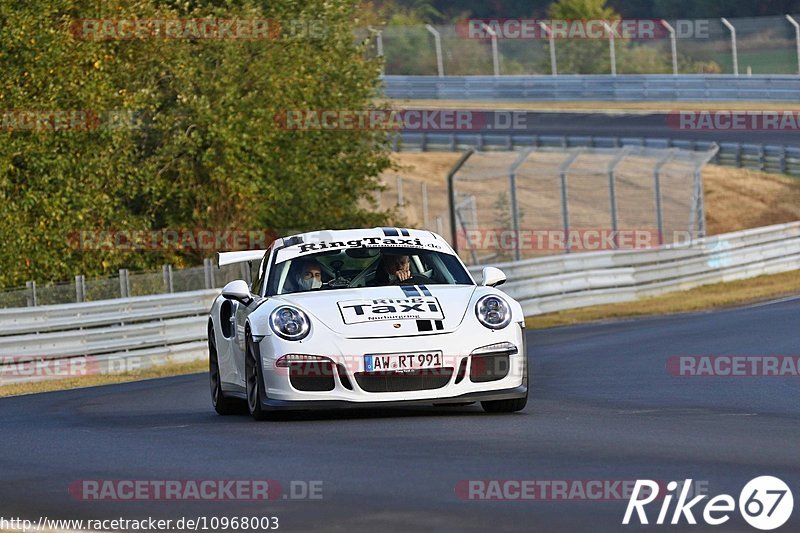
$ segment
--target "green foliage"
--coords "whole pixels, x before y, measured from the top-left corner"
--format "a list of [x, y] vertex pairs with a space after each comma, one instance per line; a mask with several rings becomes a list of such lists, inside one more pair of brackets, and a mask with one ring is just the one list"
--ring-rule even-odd
[[[290, 110], [365, 109], [378, 92], [380, 63], [364, 57], [365, 45], [353, 41], [354, 6], [347, 0], [191, 2], [160, 2], [156, 0], [110, 0], [101, 4], [88, 0], [39, 0], [0, 3], [0, 62], [0, 109], [25, 111], [92, 110], [100, 116], [100, 126], [89, 131], [0, 131], [0, 286], [16, 286], [31, 278], [40, 281], [113, 273], [119, 268], [155, 268], [167, 261], [176, 264], [197, 263], [206, 252], [133, 253], [122, 251], [83, 251], [71, 246], [69, 235], [80, 230], [170, 229], [305, 230], [383, 224], [388, 214], [367, 210], [381, 171], [390, 166], [386, 134], [378, 131], [290, 131], [280, 127], [274, 117]], [[141, 39], [100, 41], [76, 39], [69, 29], [75, 18], [227, 18], [315, 21], [309, 34], [266, 40]], [[107, 120], [112, 114], [124, 120], [110, 128]]]
[[605, 6], [606, 0], [559, 0], [549, 6], [548, 13], [549, 17], [553, 19], [566, 19], [570, 20], [579, 19], [598, 19], [611, 20], [620, 18], [618, 13], [612, 8]]

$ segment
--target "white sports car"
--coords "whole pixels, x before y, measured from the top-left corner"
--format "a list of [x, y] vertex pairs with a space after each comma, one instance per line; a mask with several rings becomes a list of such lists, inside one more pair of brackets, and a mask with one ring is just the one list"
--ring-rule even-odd
[[266, 250], [219, 253], [219, 265], [260, 261], [258, 273], [251, 286], [241, 279], [227, 284], [212, 306], [208, 328], [212, 404], [220, 415], [241, 412], [246, 404], [252, 417], [263, 420], [271, 410], [299, 410], [398, 404], [467, 404], [479, 401], [488, 412], [511, 412], [523, 409], [527, 401], [528, 379], [522, 306], [495, 287], [505, 281], [505, 276], [498, 268], [484, 267], [482, 283], [477, 284], [455, 252], [441, 236], [427, 231], [391, 228], [313, 232], [278, 239]]

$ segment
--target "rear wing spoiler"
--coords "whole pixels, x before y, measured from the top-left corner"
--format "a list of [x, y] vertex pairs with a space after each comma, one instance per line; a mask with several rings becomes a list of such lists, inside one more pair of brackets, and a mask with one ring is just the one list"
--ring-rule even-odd
[[261, 260], [267, 252], [267, 250], [252, 250], [248, 251], [218, 252], [217, 259], [218, 267], [220, 267], [232, 264]]

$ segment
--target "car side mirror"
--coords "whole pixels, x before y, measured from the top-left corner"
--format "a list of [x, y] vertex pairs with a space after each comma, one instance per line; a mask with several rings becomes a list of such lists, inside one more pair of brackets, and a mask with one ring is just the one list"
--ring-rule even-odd
[[241, 280], [236, 280], [228, 283], [222, 290], [222, 296], [228, 299], [236, 300], [246, 304], [252, 299], [249, 287], [245, 281]]
[[485, 267], [482, 271], [482, 280], [481, 285], [486, 286], [494, 287], [503, 284], [507, 280], [506, 276], [503, 271], [497, 268], [493, 267]]

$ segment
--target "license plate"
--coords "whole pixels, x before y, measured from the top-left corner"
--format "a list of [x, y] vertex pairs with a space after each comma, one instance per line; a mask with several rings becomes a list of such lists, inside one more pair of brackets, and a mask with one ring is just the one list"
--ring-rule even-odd
[[443, 365], [442, 351], [430, 351], [428, 352], [388, 354], [373, 354], [364, 356], [364, 372], [409, 371], [436, 368], [441, 368]]

